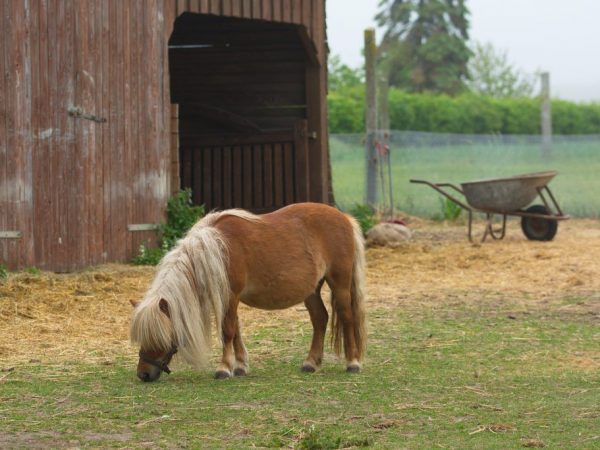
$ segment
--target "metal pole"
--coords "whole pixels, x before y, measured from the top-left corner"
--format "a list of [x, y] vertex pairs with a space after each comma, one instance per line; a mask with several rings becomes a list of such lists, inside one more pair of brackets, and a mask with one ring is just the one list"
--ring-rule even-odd
[[541, 74], [541, 94], [542, 98], [541, 113], [542, 149], [544, 159], [550, 159], [552, 147], [552, 121], [551, 110], [550, 87], [550, 75], [547, 71]]
[[377, 201], [377, 158], [375, 144], [376, 139], [377, 119], [376, 86], [376, 45], [375, 30], [371, 28], [364, 31], [365, 55], [366, 89], [366, 158], [365, 203], [375, 208]]

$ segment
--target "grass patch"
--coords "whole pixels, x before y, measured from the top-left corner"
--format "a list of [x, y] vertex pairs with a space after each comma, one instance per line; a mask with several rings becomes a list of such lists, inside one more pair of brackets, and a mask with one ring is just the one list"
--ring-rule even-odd
[[[370, 311], [370, 346], [364, 371], [357, 375], [345, 374], [343, 364], [328, 356], [321, 371], [305, 375], [298, 370], [310, 339], [309, 323], [301, 323], [304, 337], [291, 339], [283, 327], [269, 327], [246, 337], [252, 368], [250, 376], [222, 381], [213, 380], [211, 371], [196, 372], [181, 366], [157, 382], [146, 384], [136, 381], [134, 357], [118, 357], [105, 364], [92, 365], [75, 362], [56, 364], [28, 363], [0, 373], [0, 447], [56, 447], [279, 448], [329, 449], [338, 448], [468, 448], [505, 449], [544, 445], [548, 448], [592, 448], [600, 445], [598, 428], [600, 381], [597, 320], [558, 308], [537, 309], [514, 314], [515, 304], [506, 301], [456, 302], [451, 306], [416, 309], [393, 308]], [[252, 351], [265, 339], [272, 341], [272, 351], [264, 356]], [[596, 366], [579, 365], [579, 359], [591, 360]], [[564, 304], [577, 303], [571, 297]]]

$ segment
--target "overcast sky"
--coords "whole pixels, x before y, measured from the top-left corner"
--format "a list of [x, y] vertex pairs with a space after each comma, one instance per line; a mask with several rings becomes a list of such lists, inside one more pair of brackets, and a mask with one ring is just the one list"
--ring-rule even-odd
[[[577, 101], [600, 101], [600, 0], [466, 0], [471, 13], [470, 20], [470, 33], [472, 41], [491, 42], [496, 48], [506, 50], [512, 64], [531, 74], [538, 69], [551, 72], [552, 96]], [[379, 0], [327, 0], [329, 46], [333, 55], [339, 55], [344, 63], [356, 68], [362, 64], [363, 30], [375, 25], [374, 16], [378, 9]], [[378, 30], [378, 39], [383, 33]]]

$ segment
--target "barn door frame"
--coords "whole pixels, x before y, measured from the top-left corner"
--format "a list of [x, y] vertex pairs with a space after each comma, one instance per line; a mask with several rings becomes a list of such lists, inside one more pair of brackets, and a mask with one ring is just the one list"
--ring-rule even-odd
[[310, 186], [309, 165], [308, 122], [305, 118], [296, 122], [294, 129], [295, 172], [296, 190], [296, 202], [306, 202], [310, 200]]

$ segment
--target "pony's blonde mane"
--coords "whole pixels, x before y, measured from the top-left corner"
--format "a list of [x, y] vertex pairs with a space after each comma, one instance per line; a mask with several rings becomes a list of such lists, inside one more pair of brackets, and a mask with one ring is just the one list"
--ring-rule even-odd
[[[178, 346], [180, 355], [189, 363], [197, 367], [204, 365], [210, 352], [211, 342], [211, 315], [216, 322], [217, 334], [221, 338], [221, 325], [228, 306], [230, 288], [227, 270], [228, 251], [226, 242], [222, 234], [215, 226], [218, 220], [226, 216], [233, 216], [253, 222], [262, 221], [260, 217], [243, 210], [232, 209], [207, 215], [194, 225], [175, 247], [164, 256], [158, 267], [156, 276], [143, 301], [135, 308], [131, 323], [130, 334], [131, 341], [145, 350], [166, 351], [174, 344]], [[168, 306], [169, 318], [160, 308], [161, 299], [165, 300]]]

